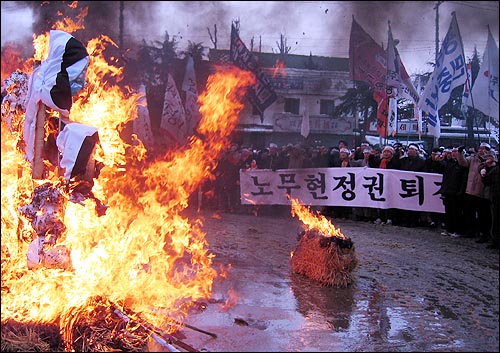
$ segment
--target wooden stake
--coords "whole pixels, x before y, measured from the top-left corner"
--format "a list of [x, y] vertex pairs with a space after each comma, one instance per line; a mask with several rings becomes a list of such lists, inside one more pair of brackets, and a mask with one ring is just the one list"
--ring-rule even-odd
[[35, 128], [34, 148], [34, 152], [32, 170], [32, 179], [42, 179], [44, 170], [43, 155], [42, 157], [43, 152], [45, 132], [44, 123], [45, 125], [46, 112], [46, 108], [45, 104], [40, 101], [37, 104], [38, 109], [37, 110]]

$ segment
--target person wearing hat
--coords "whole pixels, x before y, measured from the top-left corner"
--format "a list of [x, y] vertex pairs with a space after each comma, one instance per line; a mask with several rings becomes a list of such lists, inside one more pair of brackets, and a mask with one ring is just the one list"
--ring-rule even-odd
[[491, 220], [491, 229], [489, 235], [489, 240], [491, 244], [487, 248], [498, 249], [500, 232], [499, 229], [499, 198], [500, 194], [499, 183], [499, 168], [496, 154], [490, 150], [484, 155], [485, 161], [478, 167], [484, 184], [484, 195], [490, 200]]
[[[343, 168], [352, 167], [356, 166], [357, 162], [352, 159], [353, 154], [347, 147], [342, 147], [339, 151], [339, 159], [331, 167], [338, 167]], [[352, 213], [352, 207], [344, 206], [333, 206], [332, 209], [334, 217], [339, 218], [349, 219]]]
[[[400, 169], [400, 161], [399, 157], [400, 155], [399, 148], [396, 149], [391, 146], [387, 145], [382, 149], [382, 155], [370, 154], [369, 159], [369, 166], [373, 168], [390, 169]], [[391, 224], [393, 223], [393, 219], [396, 214], [396, 209], [393, 208], [389, 209], [378, 209], [378, 216], [374, 223], [377, 224], [383, 224], [381, 223]]]
[[[417, 172], [425, 172], [425, 161], [420, 155], [420, 150], [418, 145], [414, 143], [408, 144], [407, 156], [400, 158], [400, 170], [410, 171]], [[415, 227], [420, 225], [421, 211], [403, 210], [397, 210], [399, 215], [397, 218], [401, 220], [401, 225], [407, 227]]]
[[[374, 208], [368, 207], [352, 207], [352, 213], [355, 219], [359, 221], [372, 222], [376, 220], [378, 215], [378, 210]], [[375, 154], [375, 150], [370, 146], [366, 146], [368, 147], [363, 148], [363, 158], [357, 160], [355, 159], [351, 160], [351, 166], [360, 167], [369, 167], [369, 159], [370, 155]]]
[[371, 150], [371, 147], [369, 143], [365, 141], [361, 143], [359, 147], [357, 147], [354, 153], [354, 160], [363, 160], [364, 158], [364, 153], [365, 149], [370, 148]]
[[476, 153], [469, 156], [465, 157], [463, 152], [464, 146], [458, 148], [457, 160], [460, 165], [468, 169], [467, 183], [466, 187], [464, 204], [465, 206], [464, 213], [466, 237], [472, 238], [477, 237], [476, 242], [483, 243], [488, 241], [491, 223], [490, 200], [484, 194], [484, 184], [481, 176], [479, 167], [485, 160], [485, 154], [490, 151], [490, 146], [486, 143], [481, 143]]
[[459, 237], [464, 228], [464, 198], [468, 172], [467, 168], [459, 165], [457, 158], [459, 153], [457, 148], [450, 148], [450, 157], [442, 160], [443, 168], [443, 176], [439, 192], [443, 201], [445, 212], [443, 219], [444, 219], [444, 228], [441, 234], [444, 236]]

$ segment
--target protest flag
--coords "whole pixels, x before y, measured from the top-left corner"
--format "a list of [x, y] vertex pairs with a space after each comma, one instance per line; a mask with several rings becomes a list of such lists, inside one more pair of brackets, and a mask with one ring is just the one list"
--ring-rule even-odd
[[349, 43], [349, 67], [351, 79], [355, 81], [362, 81], [367, 83], [373, 91], [373, 96], [378, 105], [376, 126], [379, 137], [387, 137], [387, 131], [389, 106], [389, 101], [386, 92], [386, 65], [387, 55], [383, 48], [373, 40], [373, 39], [356, 21], [353, 15]]
[[161, 131], [170, 139], [173, 144], [182, 145], [186, 142], [186, 124], [185, 113], [181, 98], [177, 89], [175, 82], [170, 73], [168, 74], [161, 120], [160, 127]]
[[260, 117], [262, 123], [264, 110], [276, 101], [277, 97], [270, 80], [264, 71], [259, 67], [257, 58], [247, 48], [240, 38], [234, 23], [232, 23], [231, 31], [230, 54], [230, 60], [241, 69], [251, 71], [256, 77], [257, 83], [249, 88], [246, 96], [253, 106], [258, 112]]
[[488, 25], [488, 35], [487, 44], [483, 56], [483, 60], [477, 77], [472, 87], [470, 96], [467, 104], [479, 110], [488, 116], [493, 117], [498, 124], [499, 118], [499, 50]]
[[433, 73], [428, 81], [423, 93], [419, 100], [419, 107], [427, 117], [427, 126], [430, 134], [436, 138], [440, 138], [440, 121], [438, 112], [441, 107], [449, 101], [452, 90], [456, 87], [464, 84], [467, 78], [466, 71], [466, 64], [462, 41], [455, 12], [453, 12], [450, 26], [440, 49]]
[[201, 117], [199, 110], [200, 106], [198, 102], [198, 94], [196, 77], [193, 57], [188, 54], [185, 73], [182, 85], [182, 89], [185, 93], [185, 107], [186, 129], [186, 137], [190, 136], [195, 131]]

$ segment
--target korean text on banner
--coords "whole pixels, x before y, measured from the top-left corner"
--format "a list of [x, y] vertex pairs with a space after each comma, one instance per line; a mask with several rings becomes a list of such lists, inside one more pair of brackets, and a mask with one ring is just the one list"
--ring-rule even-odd
[[311, 205], [323, 205], [379, 208], [383, 209], [394, 208], [410, 210], [444, 213], [444, 206], [439, 193], [442, 180], [441, 174], [371, 168], [350, 167], [346, 168], [315, 168], [293, 169], [279, 169], [275, 171], [268, 169], [259, 169], [251, 171], [241, 170], [240, 175], [241, 199], [242, 204], [283, 204], [287, 206], [290, 202], [288, 196], [298, 199], [304, 204]]
[[440, 138], [440, 123], [438, 111], [443, 105], [447, 103], [454, 88], [465, 83], [467, 77], [466, 72], [466, 64], [462, 41], [455, 13], [453, 13], [451, 24], [440, 49], [434, 70], [419, 100], [419, 107], [427, 116], [429, 133], [437, 138]]

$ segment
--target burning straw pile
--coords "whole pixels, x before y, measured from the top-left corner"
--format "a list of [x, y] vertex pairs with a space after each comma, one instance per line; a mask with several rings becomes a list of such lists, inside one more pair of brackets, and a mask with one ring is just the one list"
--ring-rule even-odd
[[[116, 305], [101, 297], [92, 297], [82, 306], [72, 308], [59, 319], [60, 328], [55, 324], [22, 324], [11, 321], [2, 324], [2, 352], [17, 352], [36, 351], [47, 352], [51, 351], [104, 352], [114, 351], [133, 352], [146, 352], [157, 346], [161, 346], [162, 351], [186, 352], [198, 352], [195, 348], [175, 337], [174, 335], [179, 335], [177, 331], [179, 327], [188, 327], [214, 337], [217, 335], [171, 320], [173, 325], [168, 329], [176, 332], [170, 334], [140, 318], [138, 315]], [[157, 344], [153, 344], [153, 339]]]
[[335, 227], [330, 221], [318, 212], [315, 214], [310, 211], [310, 209], [302, 205], [296, 200], [292, 199], [292, 216], [297, 216], [302, 222], [306, 229], [299, 234], [299, 242], [293, 254], [291, 261], [292, 270], [296, 273], [304, 275], [313, 279], [325, 286], [346, 287], [353, 282], [352, 272], [356, 267], [358, 262], [356, 258], [352, 241], [341, 233], [340, 229]]
[[344, 239], [336, 237], [327, 237], [313, 231], [308, 231], [303, 233], [291, 260], [292, 268], [295, 273], [302, 274], [315, 280], [326, 286], [345, 287], [353, 282], [352, 270], [358, 265], [351, 239]]

